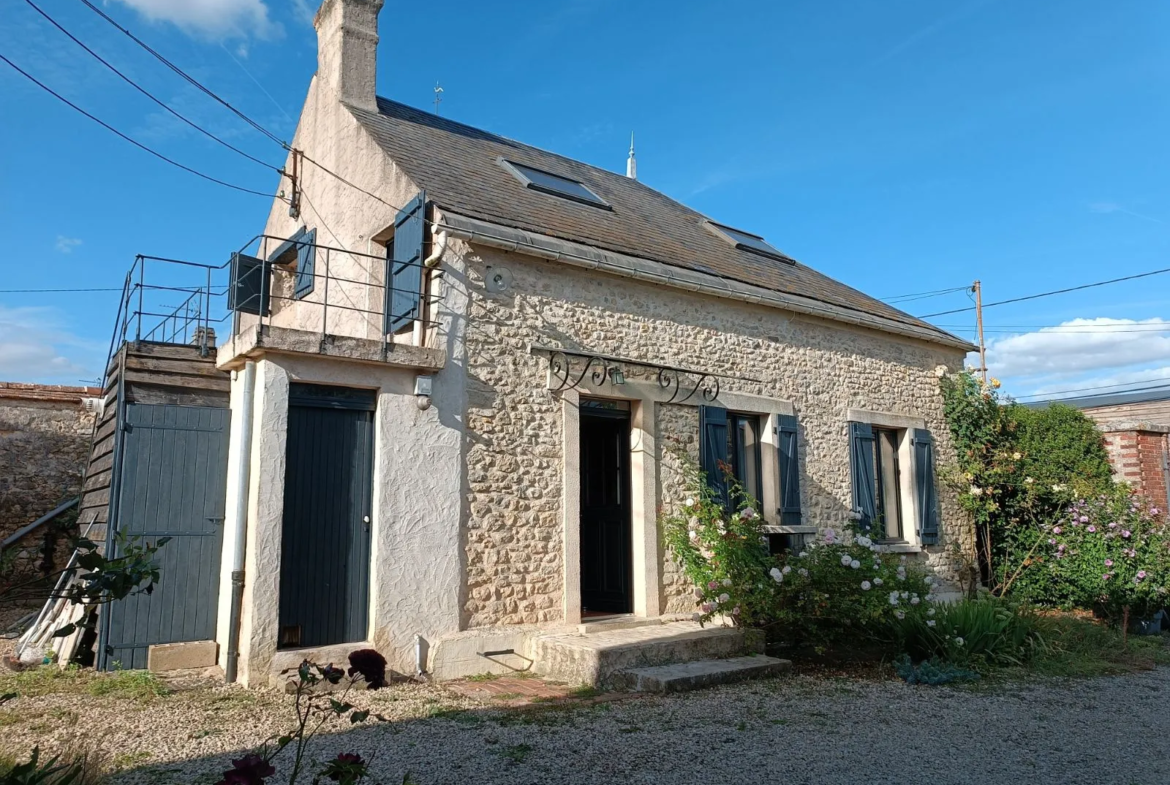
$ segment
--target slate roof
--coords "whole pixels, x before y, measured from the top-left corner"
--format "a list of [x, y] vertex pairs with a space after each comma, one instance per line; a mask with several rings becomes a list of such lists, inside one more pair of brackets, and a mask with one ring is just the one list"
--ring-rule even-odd
[[[799, 263], [788, 263], [742, 250], [703, 227], [706, 217], [638, 181], [380, 97], [377, 113], [351, 108], [354, 115], [393, 160], [440, 208], [466, 216], [701, 272], [815, 300], [930, 330], [953, 345], [958, 338]], [[613, 207], [607, 210], [526, 188], [496, 161], [499, 157], [580, 181]], [[753, 226], [734, 227], [752, 233]]]

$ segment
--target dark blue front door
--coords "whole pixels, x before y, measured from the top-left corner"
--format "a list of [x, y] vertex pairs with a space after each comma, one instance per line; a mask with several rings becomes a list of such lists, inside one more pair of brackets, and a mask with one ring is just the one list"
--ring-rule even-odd
[[373, 451], [373, 412], [376, 396], [370, 391], [293, 383], [290, 394], [281, 558], [279, 645], [283, 647], [304, 647], [363, 641], [367, 636]]

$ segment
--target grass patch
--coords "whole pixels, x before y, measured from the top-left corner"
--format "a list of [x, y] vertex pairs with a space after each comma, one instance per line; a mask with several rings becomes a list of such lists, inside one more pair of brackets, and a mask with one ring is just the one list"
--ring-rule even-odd
[[96, 697], [111, 697], [147, 701], [165, 695], [169, 692], [165, 684], [150, 671], [116, 671], [112, 673], [101, 673], [72, 666], [62, 669], [50, 665], [0, 676], [0, 693], [15, 693], [19, 696], [32, 697], [56, 694], [86, 694]]
[[149, 701], [168, 694], [169, 690], [164, 683], [149, 671], [118, 671], [110, 674], [97, 676], [88, 685], [88, 693], [97, 697], [113, 697], [143, 701]]
[[1049, 650], [1033, 660], [1028, 671], [1039, 675], [1058, 677], [1088, 677], [1128, 673], [1150, 669], [1158, 665], [1170, 665], [1170, 649], [1165, 636], [1128, 636], [1128, 646], [1124, 645], [1121, 632], [1091, 619], [1068, 616], [1052, 616], [1047, 631]]
[[[117, 768], [108, 755], [92, 747], [82, 746], [75, 740], [66, 744], [60, 753], [55, 756], [39, 752], [37, 760], [37, 773], [32, 775], [32, 779], [21, 778], [19, 782], [35, 782], [41, 785], [107, 785], [110, 776]], [[30, 760], [28, 754], [19, 759], [0, 754], [0, 782], [7, 783], [12, 781], [10, 775], [13, 768]]]
[[489, 673], [482, 673], [480, 674], [476, 674], [466, 677], [466, 681], [475, 683], [480, 682], [487, 682], [494, 681], [501, 678], [499, 674]]
[[570, 697], [580, 699], [592, 698], [601, 694], [601, 691], [591, 685], [583, 684], [566, 693]]

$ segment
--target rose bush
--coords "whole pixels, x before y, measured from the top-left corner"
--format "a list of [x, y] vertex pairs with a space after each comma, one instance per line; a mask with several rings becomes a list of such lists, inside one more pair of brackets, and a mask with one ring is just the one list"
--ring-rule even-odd
[[759, 626], [769, 621], [773, 613], [777, 584], [768, 574], [777, 565], [770, 555], [762, 521], [752, 500], [735, 487], [731, 496], [742, 500], [740, 508], [729, 514], [723, 507], [718, 497], [707, 485], [700, 468], [689, 459], [680, 458], [683, 475], [684, 498], [671, 511], [663, 514], [660, 520], [667, 546], [674, 558], [694, 585], [693, 592], [703, 623], [717, 616], [728, 618], [738, 626]]
[[683, 498], [660, 517], [664, 538], [673, 557], [694, 585], [693, 594], [702, 623], [720, 616], [739, 626], [768, 628], [771, 638], [823, 648], [843, 638], [865, 633], [890, 638], [890, 624], [908, 615], [929, 614], [934, 594], [934, 579], [901, 556], [884, 552], [884, 547], [859, 534], [828, 529], [800, 551], [777, 557], [770, 555], [764, 525], [753, 501], [734, 486], [730, 497], [744, 499], [738, 509], [729, 513], [706, 483], [701, 469], [684, 456], [679, 458], [683, 474]]
[[908, 617], [928, 619], [934, 614], [935, 580], [919, 565], [908, 562], [904, 555], [891, 554], [863, 534], [827, 529], [798, 552], [782, 555], [772, 576], [777, 583], [772, 614], [772, 637], [791, 643], [809, 645], [822, 649], [840, 641], [861, 636], [881, 640], [891, 639], [891, 626]]

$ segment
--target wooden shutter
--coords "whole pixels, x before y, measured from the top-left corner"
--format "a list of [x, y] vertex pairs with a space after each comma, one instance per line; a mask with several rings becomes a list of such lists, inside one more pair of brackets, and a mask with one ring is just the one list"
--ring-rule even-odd
[[779, 490], [780, 518], [782, 525], [800, 525], [802, 519], [801, 510], [800, 475], [798, 449], [798, 422], [795, 416], [779, 414], [777, 418], [777, 426], [775, 434], [777, 438], [777, 453], [780, 485]]
[[271, 267], [264, 260], [238, 253], [233, 253], [231, 261], [231, 281], [228, 292], [228, 309], [261, 316], [269, 315], [269, 308], [271, 283], [268, 279]]
[[297, 244], [297, 264], [295, 294], [295, 299], [300, 299], [311, 293], [314, 289], [315, 281], [315, 256], [316, 248], [315, 243], [316, 229], [296, 236]]
[[852, 491], [854, 510], [860, 513], [859, 528], [864, 531], [871, 531], [877, 518], [877, 510], [875, 494], [875, 470], [874, 451], [875, 441], [872, 427], [865, 423], [851, 422], [850, 427], [850, 458], [852, 481]]
[[728, 446], [728, 414], [726, 409], [713, 406], [700, 406], [700, 463], [708, 485], [725, 507], [730, 508], [730, 500], [728, 484], [725, 470], [729, 463]]
[[421, 193], [399, 212], [395, 221], [393, 240], [387, 262], [384, 322], [384, 332], [394, 333], [409, 325], [420, 316], [423, 250], [425, 235], [425, 193]]
[[938, 543], [939, 535], [939, 522], [938, 501], [933, 462], [933, 441], [929, 432], [921, 429], [914, 429], [911, 434], [915, 473], [916, 496], [918, 509], [918, 535], [921, 545], [934, 545]]

